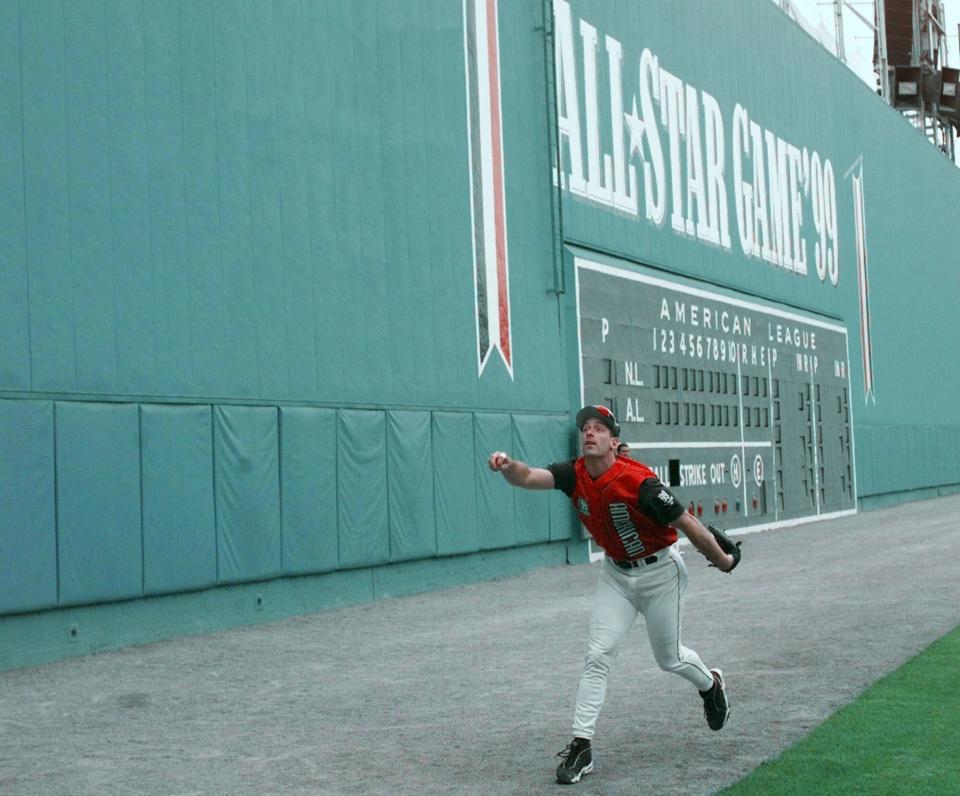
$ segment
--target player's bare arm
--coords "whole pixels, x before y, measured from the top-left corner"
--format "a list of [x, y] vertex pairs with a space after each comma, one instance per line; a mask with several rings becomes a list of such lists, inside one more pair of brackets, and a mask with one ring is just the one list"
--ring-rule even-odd
[[553, 489], [555, 485], [553, 474], [547, 469], [531, 467], [525, 462], [511, 458], [506, 452], [498, 451], [491, 454], [488, 460], [488, 466], [492, 471], [501, 473], [508, 483], [518, 487], [535, 490], [544, 490]]
[[715, 566], [725, 572], [730, 571], [736, 563], [732, 555], [724, 552], [708, 529], [693, 515], [686, 511], [671, 524], [671, 525], [684, 533], [694, 546]]

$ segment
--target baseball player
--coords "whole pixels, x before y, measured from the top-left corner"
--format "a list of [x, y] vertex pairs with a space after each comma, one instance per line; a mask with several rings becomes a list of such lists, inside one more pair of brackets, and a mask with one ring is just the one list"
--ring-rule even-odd
[[681, 644], [681, 615], [687, 584], [687, 569], [676, 547], [679, 529], [716, 568], [730, 573], [740, 561], [740, 549], [722, 531], [706, 526], [685, 510], [650, 468], [630, 458], [617, 455], [620, 430], [613, 412], [605, 406], [585, 406], [576, 416], [582, 456], [538, 469], [497, 450], [488, 459], [490, 469], [501, 474], [510, 484], [527, 489], [559, 489], [570, 497], [581, 521], [605, 553], [594, 597], [585, 667], [577, 690], [572, 742], [557, 756], [564, 758], [556, 773], [557, 783], [572, 784], [594, 769], [591, 743], [605, 694], [607, 677], [624, 638], [639, 612], [644, 616], [651, 648], [660, 669], [680, 675], [699, 690], [708, 727], [719, 731], [728, 720], [729, 706], [721, 670], [707, 668], [697, 653]]

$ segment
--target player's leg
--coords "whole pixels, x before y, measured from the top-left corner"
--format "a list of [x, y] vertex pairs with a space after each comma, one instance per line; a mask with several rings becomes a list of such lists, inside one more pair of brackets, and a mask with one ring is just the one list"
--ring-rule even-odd
[[687, 571], [680, 554], [672, 550], [667, 561], [648, 571], [649, 581], [641, 602], [641, 610], [645, 617], [647, 632], [652, 651], [659, 667], [665, 671], [680, 675], [692, 683], [700, 690], [710, 689], [714, 682], [713, 676], [695, 651], [683, 646], [681, 638], [682, 630], [682, 614], [687, 588]]
[[637, 608], [617, 581], [617, 574], [610, 571], [614, 567], [604, 560], [593, 601], [590, 628], [590, 637], [584, 670], [578, 685], [573, 731], [575, 737], [589, 739], [593, 737], [597, 719], [605, 697], [608, 675], [626, 634], [636, 618]]
[[729, 716], [729, 706], [721, 671], [707, 669], [697, 653], [681, 644], [682, 614], [687, 585], [687, 571], [681, 556], [673, 549], [670, 559], [648, 573], [657, 577], [650, 580], [651, 586], [641, 603], [641, 610], [644, 614], [652, 650], [661, 669], [680, 675], [695, 685], [703, 700], [704, 715], [710, 728], [717, 731], [724, 726]]
[[556, 771], [557, 783], [568, 784], [578, 782], [583, 775], [591, 772], [594, 767], [591, 744], [598, 716], [604, 701], [608, 674], [626, 634], [636, 617], [637, 609], [623, 588], [616, 583], [616, 575], [607, 570], [613, 567], [605, 561], [601, 566], [601, 571], [594, 597], [591, 616], [590, 637], [584, 670], [578, 686], [573, 727], [573, 740], [558, 756], [564, 758]]

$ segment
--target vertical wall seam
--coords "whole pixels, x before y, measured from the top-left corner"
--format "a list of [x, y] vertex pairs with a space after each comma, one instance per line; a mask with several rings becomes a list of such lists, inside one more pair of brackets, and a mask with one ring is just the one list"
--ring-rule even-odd
[[[146, 23], [147, 16], [145, 8], [146, 0], [141, 0], [140, 12], [142, 28], [144, 33], [143, 60], [144, 88], [144, 111], [145, 151], [147, 195], [147, 213], [149, 236], [146, 249], [149, 253], [149, 282], [151, 295], [156, 295], [155, 284], [156, 280], [154, 252], [154, 227], [152, 193], [152, 178], [150, 164], [151, 153], [150, 140], [151, 119], [150, 84], [150, 75], [148, 67], [149, 29]], [[152, 341], [152, 372], [154, 388], [160, 386], [159, 361], [159, 352], [156, 303], [150, 301]]]
[[278, 499], [279, 532], [280, 558], [280, 576], [282, 577], [285, 573], [283, 551], [284, 553], [283, 508], [283, 478], [282, 457], [283, 453], [282, 432], [282, 415], [280, 407], [278, 405], [275, 409], [276, 415], [277, 439], [277, 465]]
[[384, 430], [385, 482], [386, 516], [387, 548], [387, 556], [388, 562], [393, 562], [393, 546], [391, 528], [391, 502], [390, 498], [391, 490], [390, 473], [389, 412], [384, 410]]
[[215, 407], [212, 403], [209, 407], [210, 426], [212, 494], [214, 519], [214, 527], [215, 583], [220, 585], [220, 563], [219, 526], [217, 492], [216, 459]]
[[58, 472], [57, 423], [57, 401], [52, 401], [51, 406], [52, 425], [53, 473], [54, 527], [55, 555], [56, 592], [57, 605], [61, 606], [60, 547], [60, 516]]
[[283, 190], [283, 171], [281, 163], [281, 149], [280, 98], [277, 61], [278, 44], [277, 39], [277, 15], [276, 4], [272, 5], [273, 43], [273, 69], [274, 115], [276, 126], [275, 149], [277, 182], [278, 186], [277, 199], [280, 223], [280, 283], [281, 305], [283, 315], [285, 344], [284, 349], [287, 396], [291, 397], [292, 393], [290, 347], [291, 349], [290, 322], [288, 312], [286, 282], [286, 265], [288, 261], [285, 250], [286, 236], [285, 237]]
[[27, 211], [28, 199], [27, 190], [26, 147], [25, 143], [27, 134], [24, 104], [24, 85], [23, 81], [24, 65], [22, 29], [22, 0], [18, 5], [18, 27], [20, 103], [21, 155], [22, 192], [24, 212], [24, 239], [23, 244], [27, 299], [27, 340], [29, 384], [31, 390], [35, 388], [33, 370], [31, 292], [29, 242], [29, 236], [28, 232], [29, 218]]
[[[307, 224], [310, 257], [309, 265], [314, 348], [313, 360], [315, 383], [314, 399], [319, 398], [321, 394], [320, 384], [321, 370], [317, 362], [319, 352], [322, 348], [319, 336], [319, 314], [317, 306], [317, 286], [315, 282], [316, 250], [312, 225], [315, 217], [315, 208], [313, 192], [310, 187], [311, 183], [307, 180], [306, 200], [308, 217]], [[309, 90], [304, 73], [304, 60], [299, 63], [300, 75], [302, 79], [300, 100], [303, 113], [303, 143], [305, 151], [309, 151], [310, 131], [310, 123], [307, 112], [307, 94]], [[299, 9], [299, 23], [298, 30], [303, 36], [307, 35], [303, 15], [302, 0]], [[300, 42], [301, 48], [303, 43], [301, 38]]]
[[114, 191], [112, 149], [111, 143], [112, 139], [110, 91], [110, 77], [112, 73], [110, 54], [110, 30], [109, 21], [104, 19], [104, 38], [106, 77], [106, 87], [105, 98], [107, 109], [106, 117], [107, 131], [107, 139], [104, 144], [106, 150], [108, 170], [107, 175], [108, 197], [108, 206], [107, 219], [110, 249], [110, 270], [112, 290], [113, 329], [114, 377], [114, 386], [119, 387], [120, 377], [119, 329], [117, 307], [118, 299], [117, 292], [116, 261], [113, 212], [114, 206]]
[[[183, 192], [183, 225], [184, 245], [183, 262], [191, 295], [195, 295], [195, 286], [192, 279], [193, 273], [189, 252], [191, 251], [187, 218], [188, 214], [187, 170], [185, 153], [186, 149], [185, 113], [183, 68], [184, 64], [183, 49], [183, 32], [182, 1], [178, 3], [177, 13], [178, 33], [178, 65], [180, 114], [181, 185]], [[192, 385], [196, 385], [196, 364], [195, 329], [193, 307], [192, 300], [187, 313], [188, 320], [187, 331], [190, 342], [190, 359], [189, 363]]]
[[554, 163], [549, 167], [547, 177], [552, 181], [552, 168], [556, 167], [557, 175], [556, 187], [550, 191], [554, 277], [553, 291], [558, 297], [558, 323], [562, 310], [562, 304], [559, 300], [559, 295], [565, 293], [565, 284], [563, 256], [563, 199], [561, 182], [562, 162], [560, 137], [557, 127], [555, 44], [553, 5], [551, 0], [542, 0], [542, 20], [544, 68], [545, 107], [547, 119], [547, 144], [548, 154]]
[[337, 507], [336, 514], [335, 530], [336, 538], [336, 560], [335, 569], [340, 569], [341, 556], [340, 547], [340, 512], [339, 508], [341, 503], [340, 498], [339, 472], [340, 468], [339, 419], [340, 413], [338, 409], [334, 409], [334, 481], [336, 498], [335, 503]]
[[65, 125], [65, 149], [66, 165], [65, 174], [67, 186], [67, 261], [69, 265], [69, 281], [71, 297], [71, 327], [73, 346], [73, 389], [77, 388], [79, 381], [77, 345], [77, 328], [75, 286], [73, 262], [73, 215], [71, 187], [70, 126], [70, 115], [69, 111], [70, 97], [68, 74], [68, 56], [66, 22], [63, 16], [63, 9], [61, 6], [61, 25], [63, 52], [64, 121]]
[[[219, 139], [220, 122], [218, 86], [216, 20], [216, 14], [215, 5], [210, 6], [212, 67], [213, 95], [214, 132], [215, 144], [214, 148], [217, 200], [217, 224], [216, 237], [217, 259], [217, 280], [219, 284], [219, 295], [221, 299], [225, 294], [223, 287], [223, 262], [222, 239], [223, 214], [222, 203], [222, 182]], [[229, 348], [227, 330], [227, 314], [225, 310], [220, 316], [221, 322], [220, 330], [224, 343], [223, 352], [224, 380], [221, 384], [221, 388], [225, 386], [226, 374], [230, 372], [229, 361]]]
[[439, 515], [438, 506], [437, 467], [435, 423], [435, 411], [430, 411], [429, 427], [431, 462], [431, 475], [433, 491], [433, 524], [434, 528], [433, 537], [433, 553], [435, 557], [439, 551]]
[[[250, 113], [248, 48], [246, 40], [247, 16], [244, 11], [242, 22], [241, 37], [243, 60], [245, 135], [246, 151], [248, 172], [247, 177], [247, 210], [251, 225], [250, 238], [248, 244], [246, 261], [248, 274], [253, 294], [257, 294], [255, 274], [256, 267], [254, 261], [252, 231], [255, 216], [253, 205], [253, 189], [252, 182], [253, 160], [251, 156], [250, 129]], [[254, 333], [255, 343], [255, 356], [257, 375], [257, 397], [264, 397], [261, 361], [262, 351], [258, 324], [255, 319], [251, 325]]]
[[140, 592], [142, 597], [146, 595], [145, 580], [145, 558], [144, 507], [143, 472], [143, 434], [142, 429], [143, 409], [142, 404], [137, 403], [138, 427], [138, 453], [139, 475], [139, 497], [140, 519], [141, 563], [141, 587]]
[[[479, 518], [480, 509], [480, 489], [478, 481], [479, 474], [481, 475], [477, 461], [477, 429], [478, 421], [477, 412], [471, 410], [470, 414], [472, 430], [473, 444], [473, 465], [474, 475], [473, 482], [474, 504], [474, 517]], [[481, 534], [480, 523], [478, 518], [476, 528], [477, 533], [476, 542], [476, 548], [478, 552], [484, 549], [481, 543]]]

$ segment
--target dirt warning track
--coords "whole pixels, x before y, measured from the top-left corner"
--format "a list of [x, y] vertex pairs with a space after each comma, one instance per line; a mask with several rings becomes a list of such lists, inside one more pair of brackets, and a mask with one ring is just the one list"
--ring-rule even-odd
[[[507, 579], [332, 611], [212, 635], [179, 639], [0, 674], [0, 792], [7, 794], [535, 794], [573, 791], [554, 784], [555, 755], [569, 740], [574, 694], [586, 647], [590, 605], [598, 564], [543, 569]], [[683, 637], [710, 666], [724, 669], [733, 710], [729, 725], [715, 734], [705, 726], [699, 697], [685, 681], [657, 670], [639, 618], [614, 667], [595, 743], [596, 771], [574, 787], [582, 794], [713, 793], [779, 752], [868, 686], [960, 623], [960, 522], [960, 495], [791, 528], [745, 535], [743, 564], [730, 576], [715, 571], [688, 545], [682, 548], [691, 574]]]

